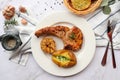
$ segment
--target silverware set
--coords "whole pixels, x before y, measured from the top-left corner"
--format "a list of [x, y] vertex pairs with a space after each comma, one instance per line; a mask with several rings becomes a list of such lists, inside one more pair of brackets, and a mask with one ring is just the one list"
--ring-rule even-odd
[[110, 20], [108, 20], [107, 29], [107, 35], [109, 39], [105, 52], [103, 57], [102, 60], [101, 64], [104, 66], [106, 65], [107, 57], [109, 46], [110, 42], [111, 43], [111, 47], [112, 59], [113, 68], [116, 68], [116, 62], [114, 52], [113, 44], [112, 35], [114, 31], [115, 27], [115, 26], [117, 23], [116, 19], [115, 21], [114, 19], [110, 24]]

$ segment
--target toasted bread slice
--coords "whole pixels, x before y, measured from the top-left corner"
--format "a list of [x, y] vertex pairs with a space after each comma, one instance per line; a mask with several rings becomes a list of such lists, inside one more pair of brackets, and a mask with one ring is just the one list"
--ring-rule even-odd
[[85, 15], [95, 11], [100, 5], [102, 1], [103, 0], [92, 0], [90, 6], [87, 8], [83, 10], [78, 10], [74, 8], [73, 7], [71, 3], [71, 0], [64, 0], [64, 3], [69, 10], [74, 13], [80, 15]]

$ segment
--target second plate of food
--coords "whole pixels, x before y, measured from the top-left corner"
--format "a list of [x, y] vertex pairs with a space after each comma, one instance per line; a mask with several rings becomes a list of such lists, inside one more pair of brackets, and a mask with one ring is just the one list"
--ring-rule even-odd
[[[49, 73], [53, 75], [60, 76], [70, 76], [78, 73], [85, 69], [92, 60], [92, 59], [94, 56], [96, 45], [95, 36], [93, 31], [91, 27], [86, 20], [78, 16], [72, 14], [68, 12], [54, 12], [49, 15], [48, 15], [42, 20], [41, 21], [37, 28], [33, 33], [31, 41], [31, 45], [33, 56], [35, 60], [42, 69]], [[54, 51], [57, 51], [60, 50], [60, 51], [62, 55], [63, 52], [61, 50], [61, 49], [64, 50], [68, 50], [75, 56], [74, 60], [76, 61], [75, 64], [69, 67], [59, 65], [55, 65], [58, 64], [53, 61], [53, 55]], [[53, 48], [55, 47], [55, 49], [53, 52], [52, 49], [50, 54], [49, 50], [48, 52], [44, 47], [41, 47], [42, 45], [50, 43], [48, 42], [50, 41], [52, 41], [55, 46]], [[75, 43], [69, 42], [72, 40], [76, 38], [74, 37], [78, 36], [72, 33], [69, 37], [68, 35], [67, 28], [68, 30], [69, 31], [75, 31], [73, 32], [77, 34], [80, 32], [81, 32], [80, 35], [82, 35], [82, 37], [80, 38], [76, 40], [78, 40], [78, 44], [77, 45], [75, 40]], [[59, 28], [54, 28], [59, 26], [63, 26], [64, 27], [66, 26], [65, 30], [62, 30], [65, 32], [61, 32], [60, 33]], [[55, 58], [60, 59], [61, 61], [61, 62], [65, 60], [71, 61], [73, 60], [67, 59], [62, 56], [62, 60], [61, 60], [61, 56], [58, 56]], [[73, 30], [75, 30], [74, 26], [76, 26], [78, 30], [76, 31]], [[67, 39], [65, 38], [71, 38], [71, 40], [70, 41]], [[74, 47], [79, 44], [80, 45], [76, 48]], [[42, 40], [46, 37], [48, 38], [46, 39], [46, 40]], [[51, 31], [56, 31], [56, 35], [54, 32]], [[49, 39], [53, 39], [54, 40], [49, 40]], [[82, 40], [82, 42], [79, 40], [80, 39]], [[68, 45], [66, 48], [66, 44]], [[45, 49], [47, 51], [44, 51], [44, 49]], [[40, 43], [43, 42], [44, 44]], [[50, 27], [49, 29], [47, 28]], [[37, 31], [37, 35], [36, 33]], [[56, 52], [58, 53], [60, 52]], [[67, 63], [66, 64], [67, 66]], [[48, 41], [47, 40], [48, 39]]]

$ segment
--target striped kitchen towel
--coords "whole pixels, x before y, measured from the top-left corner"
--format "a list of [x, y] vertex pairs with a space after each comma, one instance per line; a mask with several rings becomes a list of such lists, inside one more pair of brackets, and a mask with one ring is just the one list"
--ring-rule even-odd
[[120, 49], [120, 2], [118, 2], [110, 6], [111, 8], [111, 13], [108, 15], [103, 14], [102, 10], [100, 9], [95, 12], [95, 13], [88, 16], [87, 16], [86, 20], [87, 18], [87, 20], [91, 25], [96, 37], [97, 46], [106, 46], [108, 42], [107, 31], [107, 24], [108, 20], [112, 21], [113, 19], [115, 21], [116, 19], [117, 23], [113, 34], [113, 41], [114, 49]]

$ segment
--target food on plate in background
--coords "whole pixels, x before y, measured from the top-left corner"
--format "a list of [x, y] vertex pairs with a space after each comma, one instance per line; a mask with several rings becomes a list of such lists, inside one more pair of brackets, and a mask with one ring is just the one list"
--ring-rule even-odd
[[64, 45], [64, 49], [75, 51], [79, 50], [80, 49], [81, 49], [83, 42], [83, 36], [82, 32], [78, 27], [74, 26], [73, 26], [70, 31], [67, 32], [65, 36], [64, 38], [63, 36]]
[[26, 8], [22, 6], [20, 6], [19, 9], [20, 12], [25, 13], [27, 12]]
[[5, 8], [2, 12], [4, 17], [6, 18], [4, 19], [10, 20], [15, 14], [15, 7], [11, 5], [10, 5], [6, 7]]
[[49, 53], [52, 54], [55, 50], [56, 52], [56, 44], [54, 40], [53, 39], [53, 38], [48, 37], [44, 37], [41, 41], [40, 46], [41, 44], [41, 48], [45, 53]]
[[63, 40], [64, 44], [64, 49], [75, 51], [79, 50], [80, 49], [81, 49], [83, 42], [83, 36], [82, 32], [78, 27], [74, 26], [71, 28], [70, 28], [66, 26], [48, 26], [50, 27], [45, 27], [40, 29], [35, 32], [35, 36], [37, 37], [41, 37], [40, 36], [48, 34], [49, 35], [53, 35], [58, 37]]
[[27, 25], [28, 22], [24, 19], [21, 19], [21, 22], [23, 25]]
[[59, 50], [55, 51], [52, 55], [52, 61], [57, 65], [60, 67], [68, 68], [73, 66], [76, 65], [77, 62], [76, 57], [72, 51], [66, 50], [62, 49], [64, 50]]
[[38, 38], [39, 37], [42, 35], [47, 34], [50, 35], [48, 34], [54, 35], [60, 38], [65, 37], [66, 33], [70, 30], [69, 27], [65, 26], [47, 26], [49, 27], [45, 27], [40, 29], [35, 32], [35, 34]]
[[71, 4], [74, 9], [79, 10], [83, 10], [87, 8], [91, 5], [91, 0], [71, 0]]
[[67, 8], [72, 12], [79, 15], [84, 15], [94, 12], [100, 5], [102, 1], [103, 0], [64, 0], [64, 3]]
[[60, 67], [67, 68], [71, 67], [75, 65], [76, 65], [77, 62], [75, 54], [74, 55], [73, 51], [77, 51], [77, 50], [81, 49], [83, 42], [83, 36], [82, 32], [78, 27], [74, 26], [71, 28], [70, 28], [67, 26], [49, 26], [47, 27], [46, 27], [39, 29], [36, 31], [35, 32], [35, 36], [39, 38], [41, 36], [46, 35], [44, 36], [51, 35], [56, 36], [61, 39], [62, 39], [64, 43], [64, 47], [62, 49], [58, 50], [56, 48], [57, 44], [56, 46], [54, 39], [53, 41], [53, 38], [45, 37], [42, 39], [40, 44], [41, 48], [43, 51], [43, 52], [51, 54], [52, 58], [52, 61]]

